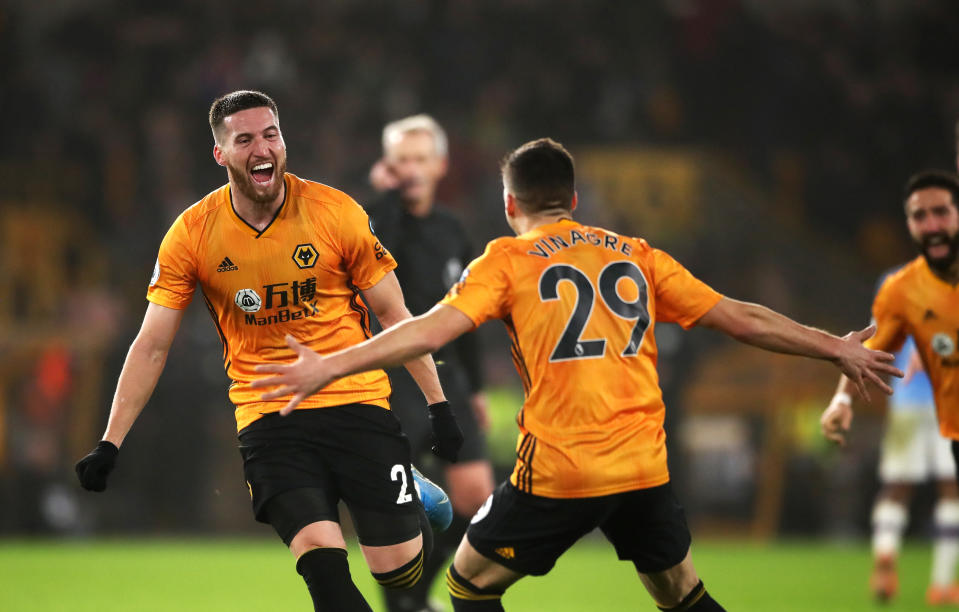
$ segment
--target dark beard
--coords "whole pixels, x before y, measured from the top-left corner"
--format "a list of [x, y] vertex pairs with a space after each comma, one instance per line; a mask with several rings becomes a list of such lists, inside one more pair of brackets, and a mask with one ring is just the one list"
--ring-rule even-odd
[[[940, 233], [928, 236], [919, 241], [914, 241], [930, 268], [939, 273], [943, 274], [948, 273], [957, 260], [957, 254], [959, 254], [959, 231], [951, 237], [944, 233]], [[928, 255], [928, 242], [929, 238], [944, 236], [949, 249], [948, 253], [945, 257], [933, 258]]]
[[277, 199], [281, 191], [284, 187], [285, 182], [283, 178], [287, 168], [285, 159], [275, 161], [274, 170], [274, 181], [273, 188], [264, 193], [257, 190], [257, 186], [250, 175], [246, 168], [236, 168], [232, 166], [228, 166], [230, 173], [230, 177], [233, 181], [238, 191], [245, 197], [258, 204], [268, 204]]

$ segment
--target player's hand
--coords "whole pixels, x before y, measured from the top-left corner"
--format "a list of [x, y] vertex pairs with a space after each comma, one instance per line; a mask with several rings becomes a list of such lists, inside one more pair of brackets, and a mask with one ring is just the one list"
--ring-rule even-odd
[[471, 410], [479, 428], [483, 431], [488, 431], [490, 427], [489, 404], [486, 394], [481, 392], [476, 392], [471, 395], [469, 401]]
[[903, 373], [893, 365], [895, 356], [887, 352], [868, 349], [861, 344], [876, 333], [876, 325], [871, 325], [860, 331], [847, 333], [842, 339], [843, 344], [839, 355], [836, 359], [836, 364], [847, 377], [852, 381], [860, 396], [868, 401], [870, 399], [866, 386], [866, 380], [871, 381], [888, 395], [892, 395], [892, 388], [883, 380], [882, 375], [890, 375], [902, 378]]
[[286, 416], [298, 406], [307, 397], [326, 386], [336, 378], [329, 371], [330, 369], [322, 356], [300, 343], [293, 336], [286, 334], [286, 342], [298, 357], [295, 362], [287, 364], [265, 364], [256, 366], [255, 371], [261, 373], [271, 373], [277, 375], [254, 380], [251, 384], [251, 388], [277, 387], [261, 395], [261, 400], [268, 401], [292, 394], [292, 398], [280, 411], [281, 416]]
[[845, 445], [845, 434], [849, 431], [853, 417], [853, 411], [846, 393], [835, 395], [830, 404], [821, 416], [820, 421], [822, 434], [829, 440], [843, 446]]
[[75, 467], [78, 478], [82, 487], [87, 490], [101, 492], [106, 489], [107, 477], [114, 468], [119, 449], [111, 442], [104, 440], [99, 442], [95, 449], [78, 462]]
[[452, 412], [449, 402], [445, 401], [429, 405], [428, 409], [432, 432], [432, 444], [431, 449], [434, 455], [451, 462], [455, 462], [464, 440], [463, 435]]

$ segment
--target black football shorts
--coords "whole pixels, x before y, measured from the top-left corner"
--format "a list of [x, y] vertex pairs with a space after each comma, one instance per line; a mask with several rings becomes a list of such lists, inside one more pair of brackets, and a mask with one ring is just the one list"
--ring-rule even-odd
[[690, 547], [691, 539], [683, 508], [676, 499], [669, 483], [656, 487], [597, 497], [565, 499], [546, 498], [522, 492], [507, 481], [500, 485], [473, 518], [466, 535], [470, 544], [484, 556], [516, 572], [532, 575], [544, 575], [550, 571], [559, 557], [583, 536], [598, 527], [613, 545], [620, 560], [632, 561], [640, 573], [653, 573], [663, 571], [676, 565], [684, 559]]
[[339, 521], [337, 504], [342, 499], [352, 515], [360, 542], [374, 547], [408, 541], [420, 533], [417, 515], [418, 500], [410, 468], [410, 448], [397, 420], [389, 410], [373, 405], [351, 404], [337, 407], [295, 410], [285, 418], [276, 413], [264, 415], [239, 432], [239, 447], [256, 520], [273, 525], [287, 546], [300, 529], [313, 522], [324, 520]]

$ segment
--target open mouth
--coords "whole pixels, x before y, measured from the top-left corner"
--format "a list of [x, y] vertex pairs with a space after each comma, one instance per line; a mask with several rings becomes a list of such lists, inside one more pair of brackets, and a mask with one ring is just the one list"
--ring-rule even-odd
[[936, 258], [942, 258], [948, 256], [950, 253], [950, 246], [944, 243], [942, 244], [933, 244], [927, 245], [926, 249], [926, 253], [931, 257]]
[[265, 163], [258, 164], [253, 167], [250, 172], [253, 179], [257, 184], [266, 185], [272, 181], [274, 174], [274, 164], [271, 162], [263, 162]]
[[952, 255], [953, 245], [948, 235], [944, 233], [937, 233], [923, 237], [922, 244], [923, 251], [927, 257], [936, 260], [948, 258]]

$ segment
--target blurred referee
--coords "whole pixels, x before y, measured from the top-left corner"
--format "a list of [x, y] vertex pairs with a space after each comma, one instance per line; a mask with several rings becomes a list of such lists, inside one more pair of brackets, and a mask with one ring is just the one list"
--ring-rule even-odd
[[[438, 183], [446, 174], [448, 163], [448, 141], [444, 130], [431, 116], [420, 114], [389, 123], [384, 127], [382, 136], [383, 156], [370, 170], [370, 182], [383, 197], [366, 208], [377, 236], [398, 262], [396, 271], [408, 308], [414, 316], [424, 313], [442, 298], [474, 256], [465, 228], [453, 214], [436, 204], [435, 195]], [[434, 355], [443, 388], [465, 437], [457, 464], [430, 465], [430, 426], [423, 417], [423, 395], [404, 368], [388, 370], [393, 389], [391, 406], [410, 441], [413, 460], [429, 477], [444, 482], [456, 516], [449, 529], [437, 537], [433, 554], [425, 565], [422, 579], [411, 590], [383, 590], [389, 612], [431, 611], [427, 596], [434, 577], [443, 571], [465, 532], [471, 517], [493, 491], [494, 479], [486, 448], [485, 431], [488, 425], [486, 398], [482, 392], [481, 358], [476, 335], [469, 332]]]

